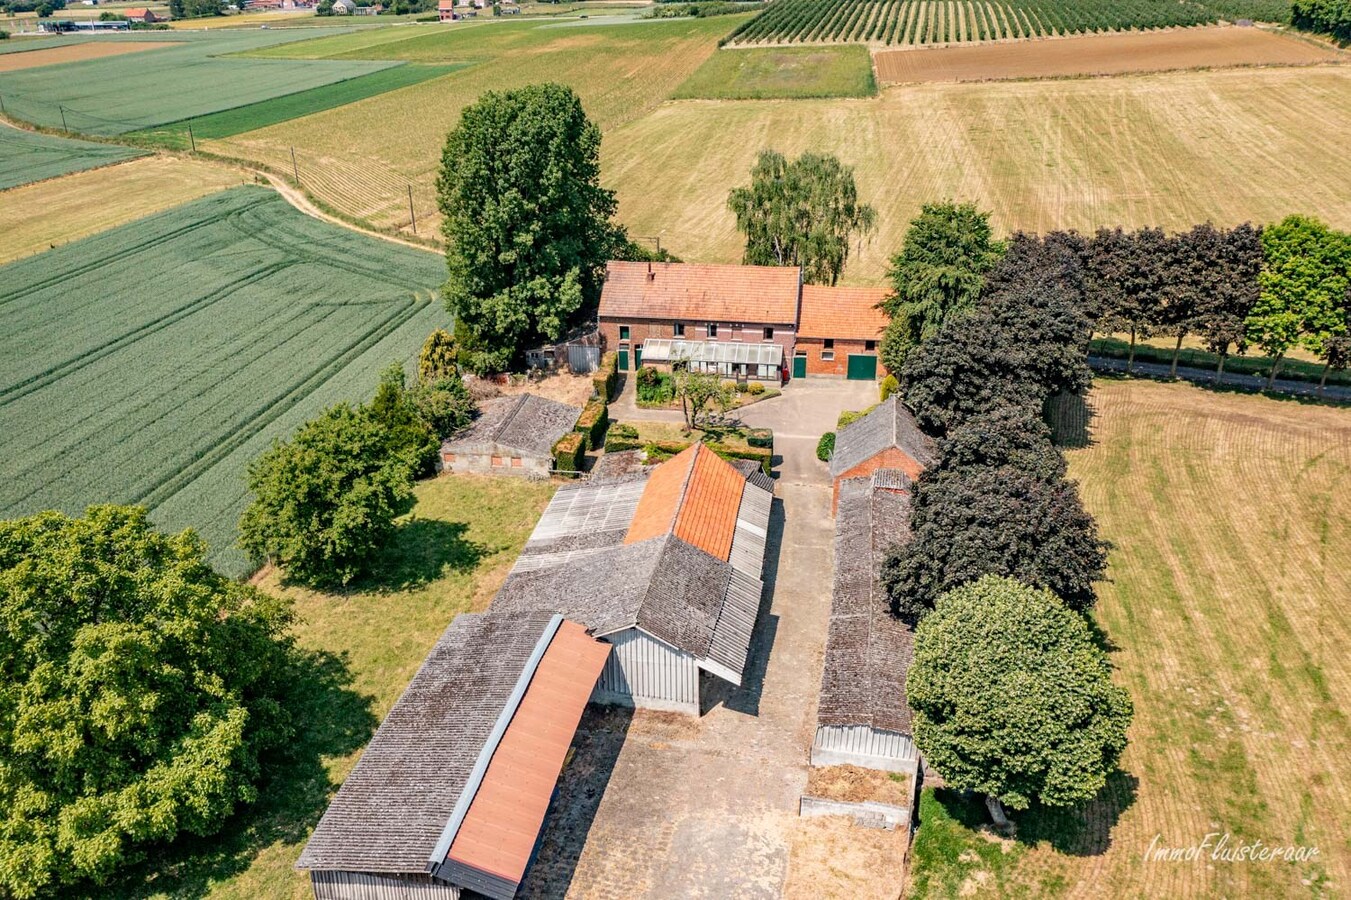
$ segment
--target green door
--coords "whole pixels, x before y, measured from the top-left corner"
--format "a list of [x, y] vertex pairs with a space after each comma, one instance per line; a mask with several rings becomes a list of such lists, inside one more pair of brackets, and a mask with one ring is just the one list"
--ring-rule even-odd
[[635, 364], [635, 370], [642, 367], [642, 348], [640, 346], [634, 348]]
[[793, 359], [792, 378], [805, 378], [807, 373], [807, 356], [804, 354], [796, 354]]
[[876, 376], [877, 359], [876, 355], [860, 354], [849, 354], [847, 364], [847, 380], [875, 380]]
[[624, 372], [628, 371], [629, 367], [629, 352], [627, 348], [620, 348], [618, 351], [618, 367], [619, 371]]

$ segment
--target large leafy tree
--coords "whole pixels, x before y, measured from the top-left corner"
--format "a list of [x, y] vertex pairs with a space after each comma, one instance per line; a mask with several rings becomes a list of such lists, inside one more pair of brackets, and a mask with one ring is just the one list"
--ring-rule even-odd
[[256, 799], [261, 754], [290, 740], [291, 725], [281, 698], [287, 675], [289, 606], [252, 588], [221, 577], [204, 561], [204, 545], [191, 531], [171, 536], [154, 530], [142, 508], [99, 506], [76, 519], [52, 512], [0, 523], [0, 895], [21, 898], [56, 894], [77, 879], [102, 882], [180, 834], [211, 835], [238, 806]]
[[567, 87], [549, 82], [509, 91], [489, 91], [467, 107], [445, 143], [437, 186], [449, 277], [443, 290], [448, 306], [468, 332], [464, 348], [473, 367], [480, 371], [504, 369], [535, 342], [558, 339], [571, 323], [586, 315], [598, 302], [605, 260], [625, 243], [622, 231], [610, 221], [617, 205], [613, 193], [599, 186], [600, 129], [588, 119], [577, 96]]
[[1163, 230], [1146, 228], [1134, 233], [1118, 229], [1099, 229], [1085, 247], [1087, 306], [1099, 314], [1097, 327], [1103, 330], [1128, 332], [1130, 337], [1127, 371], [1132, 371], [1138, 341], [1151, 336], [1158, 326], [1167, 255], [1168, 239]]
[[743, 262], [748, 265], [801, 266], [805, 282], [835, 285], [848, 259], [851, 243], [858, 236], [868, 235], [875, 227], [876, 210], [859, 200], [852, 170], [833, 156], [807, 153], [790, 162], [780, 153], [762, 150], [751, 172], [751, 185], [731, 190], [728, 205], [736, 217], [738, 229], [747, 236]]
[[928, 339], [951, 317], [969, 309], [981, 293], [987, 273], [1003, 253], [1003, 244], [993, 238], [988, 214], [970, 203], [944, 202], [924, 205], [907, 230], [900, 252], [892, 257], [888, 278], [894, 294], [883, 304], [886, 311], [893, 319], [901, 318], [909, 323], [909, 330], [920, 340]]
[[1075, 483], [1050, 476], [1044, 465], [1041, 472], [1026, 470], [1016, 460], [1010, 464], [966, 469], [959, 477], [949, 478], [927, 472], [920, 477], [911, 512], [912, 540], [894, 549], [884, 562], [882, 576], [893, 612], [913, 621], [927, 616], [940, 595], [989, 574], [1013, 577], [1031, 586], [1050, 589], [1076, 610], [1086, 610], [1096, 602], [1094, 583], [1103, 578], [1107, 546], [1098, 536], [1095, 522], [1082, 506]]
[[1031, 589], [1009, 578], [987, 577], [943, 596], [934, 612], [917, 628], [913, 662], [907, 674], [907, 698], [913, 710], [915, 742], [927, 761], [953, 787], [984, 793], [997, 820], [1002, 816], [1002, 804], [1021, 811], [1034, 803], [1059, 807], [1090, 801], [1104, 786], [1127, 743], [1126, 732], [1134, 713], [1128, 692], [1113, 683], [1107, 655], [1095, 643], [1086, 621], [1047, 591]]
[[1066, 460], [1053, 444], [1050, 429], [1040, 415], [1026, 406], [997, 405], [968, 418], [939, 443], [938, 461], [923, 474], [928, 479], [964, 478], [975, 470], [1007, 466], [1049, 482], [1064, 478], [1066, 471]]
[[394, 529], [394, 520], [413, 507], [412, 479], [418, 462], [411, 450], [394, 442], [384, 426], [366, 411], [341, 403], [304, 425], [289, 442], [278, 442], [249, 467], [248, 479], [253, 498], [240, 521], [241, 544], [255, 562], [276, 561], [295, 580], [315, 584], [345, 584], [368, 570]]
[[1214, 270], [1207, 276], [1208, 288], [1201, 295], [1197, 312], [1196, 326], [1208, 350], [1219, 357], [1215, 381], [1222, 380], [1224, 366], [1232, 348], [1241, 354], [1247, 347], [1246, 321], [1259, 295], [1258, 277], [1263, 261], [1261, 228], [1245, 223], [1221, 233], [1220, 258], [1211, 260]]
[[1351, 280], [1351, 237], [1331, 229], [1319, 220], [1307, 216], [1292, 215], [1262, 232], [1264, 263], [1258, 278], [1260, 294], [1247, 320], [1248, 337], [1275, 359], [1267, 383], [1268, 390], [1273, 385], [1283, 358], [1291, 347], [1302, 344], [1319, 353], [1324, 341], [1338, 333], [1339, 312], [1343, 305]]
[[415, 462], [416, 474], [428, 474], [432, 471], [442, 435], [423, 416], [415, 394], [408, 386], [406, 374], [402, 365], [396, 362], [389, 365], [381, 374], [374, 397], [366, 408], [366, 413], [384, 432], [391, 447], [396, 452], [404, 453]]

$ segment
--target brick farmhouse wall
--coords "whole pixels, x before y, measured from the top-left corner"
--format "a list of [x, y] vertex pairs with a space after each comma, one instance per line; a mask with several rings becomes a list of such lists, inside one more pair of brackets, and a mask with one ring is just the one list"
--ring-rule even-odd
[[[818, 338], [798, 337], [796, 350], [799, 354], [805, 352], [807, 363], [807, 376], [846, 376], [848, 357], [852, 355], [877, 355], [877, 342], [849, 339], [833, 339], [833, 360], [823, 359], [823, 354], [826, 350], [824, 339]], [[884, 378], [887, 373], [879, 358], [877, 366], [878, 378]], [[873, 344], [872, 349], [867, 348], [869, 343]]]

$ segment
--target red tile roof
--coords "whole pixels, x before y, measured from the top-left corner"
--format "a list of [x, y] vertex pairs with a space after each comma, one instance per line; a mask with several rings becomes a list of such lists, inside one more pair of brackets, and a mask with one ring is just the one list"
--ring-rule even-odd
[[550, 642], [495, 752], [447, 854], [447, 859], [519, 884], [541, 829], [554, 788], [587, 701], [608, 657], [610, 646], [589, 636], [583, 626], [564, 620]]
[[626, 544], [636, 543], [668, 533], [720, 560], [728, 561], [746, 477], [702, 444], [696, 444], [656, 468], [652, 473], [637, 506], [632, 522], [624, 540]]
[[618, 319], [698, 320], [745, 323], [788, 324], [797, 322], [799, 291], [799, 268], [788, 267], [627, 262], [608, 262], [599, 311], [601, 318]]
[[889, 320], [881, 310], [875, 307], [890, 294], [889, 289], [878, 287], [832, 287], [816, 285], [804, 285], [802, 291], [802, 308], [798, 333], [799, 337], [866, 340], [877, 340]]

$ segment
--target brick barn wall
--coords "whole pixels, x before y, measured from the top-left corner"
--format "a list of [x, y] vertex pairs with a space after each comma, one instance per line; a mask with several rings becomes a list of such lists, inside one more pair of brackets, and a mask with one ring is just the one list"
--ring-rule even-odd
[[[797, 341], [797, 351], [806, 351], [807, 361], [807, 375], [812, 376], [846, 376], [848, 356], [862, 354], [877, 355], [877, 341], [873, 350], [866, 350], [866, 341], [860, 340], [836, 339], [834, 343], [834, 361], [824, 361], [821, 357], [824, 346], [824, 339], [799, 337]], [[877, 366], [878, 378], [884, 378], [887, 373], [879, 358]]]
[[900, 469], [913, 481], [918, 479], [924, 467], [898, 448], [891, 447], [867, 459], [842, 473], [833, 480], [832, 515], [836, 512], [840, 482], [845, 479], [871, 476], [875, 471], [885, 468]]

